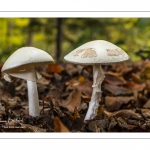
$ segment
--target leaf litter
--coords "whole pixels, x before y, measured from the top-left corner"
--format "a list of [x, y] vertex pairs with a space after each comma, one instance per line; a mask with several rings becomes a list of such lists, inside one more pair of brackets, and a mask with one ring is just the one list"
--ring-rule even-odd
[[2, 72], [0, 78], [0, 132], [150, 132], [150, 74], [149, 76], [150, 69], [150, 62], [146, 60], [135, 63], [131, 62], [127, 62], [120, 64], [116, 64], [109, 66], [102, 66], [105, 73], [105, 78], [102, 84], [102, 99], [96, 116], [91, 120], [86, 121], [84, 120], [92, 94], [92, 89], [93, 75], [91, 66], [74, 65], [69, 63], [51, 64], [36, 68], [39, 73], [44, 77], [37, 81], [39, 97], [40, 111], [40, 117], [34, 117], [28, 115], [28, 101], [27, 86], [24, 80], [16, 78], [12, 78], [13, 82], [9, 83], [5, 81]]

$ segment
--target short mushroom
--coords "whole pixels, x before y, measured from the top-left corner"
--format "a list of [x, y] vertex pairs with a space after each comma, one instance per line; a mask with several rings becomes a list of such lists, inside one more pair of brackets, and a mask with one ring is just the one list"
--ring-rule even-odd
[[43, 64], [47, 64], [51, 62], [53, 62], [53, 58], [46, 52], [37, 48], [31, 47], [22, 47], [14, 52], [6, 61], [3, 66], [1, 70], [4, 74], [4, 79], [10, 82], [11, 82], [11, 80], [10, 76], [19, 77], [17, 78], [25, 79], [27, 82], [28, 93], [29, 105], [29, 115], [34, 116], [32, 117], [39, 116], [40, 112], [39, 107], [39, 102], [37, 88], [36, 80], [42, 78], [42, 76], [36, 71], [34, 67], [39, 66]]
[[90, 120], [94, 118], [96, 116], [100, 101], [102, 92], [101, 89], [101, 85], [104, 78], [105, 77], [101, 67], [101, 65], [103, 65], [121, 62], [125, 61], [129, 59], [129, 57], [127, 53], [117, 46], [107, 41], [101, 40], [94, 40], [96, 41], [91, 41], [82, 45], [79, 47], [75, 49], [64, 57], [65, 60], [72, 63], [86, 65], [93, 65], [93, 86], [92, 84], [93, 90], [91, 100], [89, 104], [89, 107], [87, 113], [85, 117], [85, 120]]

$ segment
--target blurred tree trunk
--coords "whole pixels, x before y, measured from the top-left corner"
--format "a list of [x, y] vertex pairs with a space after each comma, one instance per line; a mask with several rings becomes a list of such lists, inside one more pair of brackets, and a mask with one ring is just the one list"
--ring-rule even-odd
[[30, 30], [28, 36], [28, 41], [27, 45], [30, 46], [34, 45], [33, 44], [33, 31]]
[[[9, 21], [8, 19], [7, 27], [7, 31], [6, 36], [7, 34], [6, 43], [10, 43], [10, 37], [12, 36], [13, 24], [11, 18]], [[10, 47], [10, 44], [7, 44], [7, 49], [10, 49], [11, 45]]]
[[57, 62], [59, 62], [60, 61], [62, 48], [61, 45], [62, 47], [62, 18], [57, 18], [56, 21], [57, 25], [57, 29], [56, 42], [56, 53], [55, 57]]
[[7, 37], [10, 37], [12, 35], [13, 25], [12, 21], [10, 21], [12, 20], [8, 21], [7, 30]]
[[28, 46], [32, 46], [33, 44], [33, 31], [32, 31], [34, 19], [30, 18], [29, 20], [28, 31], [28, 37], [27, 44]]

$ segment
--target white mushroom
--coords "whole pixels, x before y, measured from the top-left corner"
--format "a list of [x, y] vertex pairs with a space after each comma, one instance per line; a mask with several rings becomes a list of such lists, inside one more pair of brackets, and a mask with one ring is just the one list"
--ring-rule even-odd
[[37, 48], [31, 47], [23, 47], [14, 52], [6, 61], [3, 66], [1, 70], [5, 75], [4, 74], [4, 79], [8, 81], [11, 81], [9, 75], [12, 76], [27, 80], [28, 95], [29, 103], [29, 114], [32, 116], [39, 116], [40, 111], [39, 110], [39, 102], [37, 88], [36, 80], [42, 78], [42, 76], [36, 71], [34, 67], [44, 64], [49, 64], [47, 63], [53, 62], [53, 58], [46, 52]]
[[125, 53], [122, 49], [115, 45], [109, 42], [102, 40], [94, 40], [96, 41], [91, 41], [82, 45], [74, 50], [64, 57], [65, 60], [70, 62], [73, 63], [85, 65], [93, 65], [93, 86], [92, 84], [93, 90], [91, 100], [89, 104], [89, 107], [87, 113], [85, 117], [85, 120], [89, 120], [94, 118], [97, 113], [98, 108], [101, 97], [101, 92], [102, 94], [101, 87], [102, 82], [104, 79], [104, 74], [102, 70], [101, 65], [111, 64], [114, 63], [121, 62], [125, 61], [129, 59], [129, 57], [126, 52]]

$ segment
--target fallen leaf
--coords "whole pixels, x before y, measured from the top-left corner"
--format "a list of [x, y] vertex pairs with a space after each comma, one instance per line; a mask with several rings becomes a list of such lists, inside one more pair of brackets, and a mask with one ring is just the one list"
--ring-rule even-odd
[[78, 71], [78, 69], [71, 64], [69, 63], [67, 63], [66, 66], [65, 70], [67, 70], [67, 73], [72, 76], [73, 75], [77, 73]]
[[114, 127], [117, 125], [117, 122], [115, 118], [113, 116], [112, 118], [111, 116], [110, 121], [108, 128], [108, 131], [112, 131], [110, 130], [115, 128]]
[[147, 81], [145, 80], [150, 79], [150, 66], [147, 66], [140, 74], [141, 79], [144, 81]]
[[139, 84], [132, 82], [127, 82], [126, 85], [126, 87], [132, 90], [141, 91], [142, 91], [146, 88], [146, 84], [145, 83]]
[[124, 120], [120, 117], [118, 117], [117, 119], [117, 123], [123, 130], [123, 128], [128, 129], [129, 129], [128, 124], [124, 121], [126, 120]]
[[111, 116], [115, 116], [117, 118], [121, 117], [123, 119], [129, 118], [140, 119], [141, 117], [141, 115], [137, 113], [133, 112], [135, 111], [129, 110], [127, 110], [123, 109], [125, 110], [120, 110], [113, 113], [112, 114]]
[[84, 110], [88, 108], [87, 103], [82, 102], [78, 110], [79, 111]]
[[143, 108], [149, 108], [150, 110], [150, 100], [148, 100], [143, 106]]
[[78, 80], [80, 84], [81, 83], [86, 81], [86, 80], [84, 76], [79, 76]]
[[37, 83], [45, 85], [49, 85], [50, 84], [50, 80], [43, 78], [40, 79], [39, 80], [38, 78]]
[[80, 118], [80, 116], [77, 108], [76, 105], [72, 116], [72, 120], [74, 120], [78, 118]]
[[143, 114], [146, 113], [150, 113], [150, 109], [141, 109], [141, 111]]
[[50, 79], [52, 78], [52, 75], [46, 72], [42, 71], [40, 71], [40, 74], [44, 77]]
[[129, 89], [129, 88], [122, 86], [115, 85], [111, 84], [104, 83], [104, 89], [108, 91], [112, 94], [117, 96], [122, 95], [131, 95], [132, 94], [132, 90]]
[[106, 108], [110, 111], [115, 111], [121, 109], [121, 106], [122, 108], [125, 104], [126, 105], [131, 101], [135, 99], [133, 96], [125, 97], [121, 96], [115, 97], [110, 96], [106, 96], [105, 101]]
[[95, 119], [94, 121], [89, 121], [89, 122], [86, 128], [87, 128], [88, 131], [97, 132], [99, 132], [99, 128], [98, 130]]
[[60, 66], [56, 64], [52, 63], [50, 64], [49, 65], [49, 71], [52, 73], [59, 73], [57, 74], [61, 73], [64, 69]]
[[122, 74], [123, 75], [124, 75], [132, 71], [133, 69], [130, 65], [129, 67], [129, 63], [128, 65], [125, 61], [124, 63], [118, 64], [116, 64], [112, 65], [112, 66], [116, 72], [118, 72]]
[[20, 90], [25, 87], [26, 89], [27, 87], [27, 85], [25, 81], [22, 81], [22, 83], [14, 89], [17, 91], [21, 91]]
[[106, 74], [105, 72], [105, 75], [104, 82], [115, 85], [124, 85], [126, 82], [120, 73], [107, 72]]
[[49, 93], [46, 95], [49, 96], [55, 99], [56, 100], [61, 100], [61, 95], [62, 93], [60, 89], [58, 88], [55, 88], [51, 89]]
[[16, 96], [17, 97], [11, 98], [9, 98], [5, 100], [1, 100], [1, 102], [5, 107], [6, 110], [12, 109], [12, 110], [17, 108], [21, 108], [22, 107], [20, 103], [21, 102], [20, 98]]
[[75, 108], [75, 107], [79, 108], [81, 104], [81, 93], [78, 89], [74, 88], [72, 92], [71, 92], [66, 100], [63, 100], [59, 102], [60, 106], [67, 108], [70, 112], [73, 112]]
[[101, 133], [102, 132], [106, 132], [109, 125], [109, 123], [108, 119], [100, 119], [102, 120], [97, 120], [96, 123], [97, 127], [100, 128]]
[[103, 111], [104, 113], [107, 118], [111, 117], [113, 113], [105, 110]]
[[131, 74], [133, 82], [137, 83], [138, 84], [142, 83], [142, 81], [139, 75], [134, 73]]
[[83, 95], [91, 96], [92, 94], [92, 84], [94, 84], [90, 81], [85, 81], [87, 82], [84, 82], [80, 84], [77, 86], [76, 87], [77, 89], [83, 93], [85, 94]]
[[104, 108], [100, 107], [99, 106], [97, 113], [99, 115], [103, 113], [104, 112]]
[[86, 102], [90, 102], [91, 98], [90, 96], [85, 96], [87, 95], [82, 94], [82, 96], [81, 96], [83, 101]]
[[54, 120], [54, 132], [70, 132], [68, 128], [62, 123], [58, 117], [55, 117]]
[[150, 92], [150, 80], [146, 80], [146, 82], [147, 88], [146, 88], [149, 94]]
[[141, 109], [141, 112], [145, 118], [150, 119], [150, 109]]

